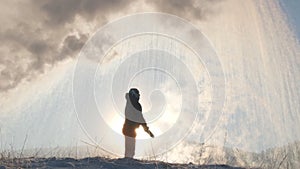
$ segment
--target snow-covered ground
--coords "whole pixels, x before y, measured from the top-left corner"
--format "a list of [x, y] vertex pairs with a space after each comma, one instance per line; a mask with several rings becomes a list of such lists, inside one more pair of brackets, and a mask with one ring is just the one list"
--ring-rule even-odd
[[155, 169], [161, 169], [165, 168], [174, 169], [199, 169], [197, 168], [206, 169], [243, 169], [239, 167], [232, 167], [225, 165], [196, 165], [191, 163], [187, 164], [183, 164], [169, 163], [157, 161], [152, 161], [129, 159], [124, 158], [116, 159], [111, 159], [95, 157], [91, 158], [78, 159], [78, 160], [70, 158], [31, 158], [17, 159], [5, 161], [6, 160], [0, 160], [4, 164], [0, 164], [0, 169], [9, 169], [22, 167], [20, 168], [36, 168], [59, 169], [70, 169], [74, 168], [87, 169]]

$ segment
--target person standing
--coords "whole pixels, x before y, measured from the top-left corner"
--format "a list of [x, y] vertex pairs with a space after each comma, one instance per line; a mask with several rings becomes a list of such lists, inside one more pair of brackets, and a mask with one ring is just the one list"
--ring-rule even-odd
[[139, 104], [140, 95], [139, 90], [135, 88], [131, 88], [128, 93], [126, 93], [125, 97], [127, 101], [126, 100], [125, 115], [125, 120], [122, 131], [125, 137], [125, 157], [127, 158], [131, 158], [135, 155], [136, 131], [135, 131], [141, 124], [144, 130], [144, 131], [148, 133], [152, 138], [154, 137], [153, 133], [150, 131], [144, 118], [142, 112], [142, 107], [140, 103]]

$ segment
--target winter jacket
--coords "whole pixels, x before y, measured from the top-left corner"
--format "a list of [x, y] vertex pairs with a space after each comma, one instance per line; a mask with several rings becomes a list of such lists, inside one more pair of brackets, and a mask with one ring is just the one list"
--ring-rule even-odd
[[142, 114], [142, 108], [139, 102], [133, 97], [131, 97], [127, 92], [125, 97], [127, 101], [126, 103], [125, 112], [125, 121], [123, 126], [122, 133], [126, 136], [132, 137], [135, 138], [136, 136], [136, 132], [135, 130], [141, 125], [142, 125], [145, 131], [148, 131], [149, 129]]

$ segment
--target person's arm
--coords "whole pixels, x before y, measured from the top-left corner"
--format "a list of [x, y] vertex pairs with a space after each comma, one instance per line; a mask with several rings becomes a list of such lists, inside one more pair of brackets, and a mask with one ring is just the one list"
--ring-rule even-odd
[[140, 110], [141, 120], [142, 120], [140, 124], [140, 126], [141, 124], [145, 132], [147, 132], [150, 136], [150, 137], [154, 138], [154, 134], [152, 133], [147, 125], [147, 124], [143, 116], [142, 112], [142, 108], [140, 105]]
[[141, 124], [145, 132], [147, 132], [150, 136], [150, 137], [154, 138], [154, 134], [152, 133], [147, 125], [147, 124], [144, 119], [143, 117], [143, 121], [145, 122], [141, 123]]
[[142, 123], [141, 125], [143, 126], [144, 131], [150, 135], [150, 137], [152, 137], [153, 139], [154, 135], [150, 130], [146, 123]]

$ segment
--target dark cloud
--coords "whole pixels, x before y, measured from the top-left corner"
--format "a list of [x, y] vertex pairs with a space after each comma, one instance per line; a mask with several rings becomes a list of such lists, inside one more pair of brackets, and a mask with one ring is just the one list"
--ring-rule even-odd
[[[4, 69], [0, 70], [0, 91], [5, 91], [9, 89], [13, 88], [24, 79], [28, 80], [32, 78], [36, 73], [40, 73], [44, 72], [45, 65], [54, 65], [58, 62], [67, 58], [76, 56], [88, 38], [87, 34], [72, 35], [68, 35], [60, 41], [60, 38], [43, 37], [37, 34], [33, 31], [24, 30], [24, 26], [20, 26], [20, 27], [0, 33], [0, 38], [1, 42], [5, 44], [9, 52], [5, 54], [5, 53], [2, 54], [2, 58], [0, 61], [0, 65], [3, 65]], [[62, 43], [61, 48], [58, 46]], [[15, 53], [19, 56], [14, 56]]]
[[[131, 1], [121, 0], [62, 0], [55, 1], [51, 0], [41, 1], [33, 0], [19, 6], [15, 2], [14, 7], [20, 11], [20, 16], [16, 19], [13, 15], [10, 19], [8, 16], [6, 21], [11, 23], [11, 25], [4, 25], [0, 29], [0, 41], [4, 44], [0, 48], [1, 59], [0, 60], [0, 92], [6, 91], [17, 86], [21, 81], [33, 79], [36, 74], [43, 73], [46, 65], [51, 66], [64, 59], [76, 57], [82, 47], [90, 36], [88, 35], [94, 32], [83, 33], [81, 28], [73, 22], [77, 15], [85, 20], [82, 24], [91, 23], [95, 23], [99, 26], [99, 23], [103, 23], [105, 18], [115, 12], [124, 10], [129, 6]], [[95, 21], [95, 18], [100, 19]]]
[[130, 5], [132, 1], [128, 0], [61, 0], [57, 1], [50, 0], [46, 1], [44, 1], [41, 5], [42, 10], [47, 14], [48, 18], [47, 22], [54, 25], [68, 23], [73, 22], [74, 18], [79, 15], [83, 17], [88, 20], [92, 20], [97, 16], [102, 15], [100, 16], [104, 17], [112, 12], [116, 12], [121, 11], [125, 9]]
[[185, 19], [192, 20], [192, 19], [201, 20], [207, 19], [213, 14], [218, 12], [218, 6], [217, 8], [218, 3], [223, 1], [225, 0], [146, 0], [147, 3], [153, 5], [158, 11], [168, 13], [185, 18]]
[[[121, 0], [45, 0], [41, 1], [37, 0], [25, 1], [22, 3], [7, 0], [6, 8], [11, 8], [16, 9], [11, 14], [1, 18], [2, 23], [7, 23], [0, 27], [0, 40], [2, 44], [0, 48], [0, 92], [16, 87], [21, 81], [33, 79], [36, 74], [44, 72], [45, 65], [52, 66], [61, 61], [67, 58], [75, 58], [86, 41], [93, 32], [86, 32], [81, 25], [92, 25], [88, 31], [94, 31], [107, 21], [105, 19], [117, 13], [131, 13], [127, 11], [132, 8], [133, 2], [139, 1]], [[183, 17], [188, 18], [204, 19], [216, 10], [215, 3], [223, 0], [155, 0], [145, 0], [146, 4], [154, 6], [156, 11], [169, 13]], [[76, 20], [77, 17], [81, 19], [79, 25]], [[109, 44], [109, 40], [105, 40], [103, 43]], [[142, 12], [143, 8], [137, 8], [138, 11]]]
[[82, 48], [86, 41], [87, 41], [88, 37], [86, 34], [79, 34], [78, 36], [74, 35], [70, 35], [65, 38], [63, 44], [62, 53], [61, 51], [60, 56], [67, 56], [74, 57], [74, 54], [77, 54], [81, 48]]
[[[18, 59], [21, 57], [17, 56], [12, 56], [11, 59], [7, 60], [8, 59], [1, 59], [1, 63], [4, 65], [4, 69], [1, 71], [0, 72], [0, 92], [3, 91], [16, 87], [21, 81], [24, 76], [26, 76], [27, 72], [26, 71], [20, 64], [16, 64], [14, 61], [14, 59]], [[3, 57], [2, 53], [1, 54]]]
[[45, 41], [37, 40], [39, 41], [35, 41], [31, 43], [28, 47], [28, 50], [32, 53], [39, 55], [41, 55], [45, 53], [48, 49], [48, 45]]

